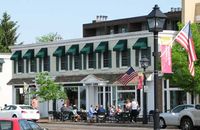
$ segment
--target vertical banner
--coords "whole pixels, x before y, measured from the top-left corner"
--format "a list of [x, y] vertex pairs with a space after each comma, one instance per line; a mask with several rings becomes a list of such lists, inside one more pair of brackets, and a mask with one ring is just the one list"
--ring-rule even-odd
[[160, 43], [161, 59], [161, 72], [164, 73], [172, 73], [172, 59], [171, 44], [172, 38], [170, 37], [161, 37], [160, 39]]
[[143, 83], [144, 77], [142, 73], [139, 73], [138, 76], [138, 82], [137, 89], [142, 89], [143, 87]]

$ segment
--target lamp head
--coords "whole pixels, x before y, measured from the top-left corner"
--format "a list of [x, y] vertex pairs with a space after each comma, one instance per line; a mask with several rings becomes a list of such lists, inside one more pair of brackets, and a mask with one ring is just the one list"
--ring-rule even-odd
[[158, 6], [159, 5], [155, 5], [152, 11], [148, 14], [147, 18], [148, 28], [150, 32], [159, 32], [163, 31], [163, 26], [164, 28], [165, 21], [167, 17], [164, 13], [161, 12]]

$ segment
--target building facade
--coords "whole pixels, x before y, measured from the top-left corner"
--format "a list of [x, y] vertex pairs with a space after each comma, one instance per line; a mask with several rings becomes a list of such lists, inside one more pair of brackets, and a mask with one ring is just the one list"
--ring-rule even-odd
[[12, 104], [13, 102], [13, 90], [12, 85], [7, 85], [7, 84], [12, 77], [12, 61], [10, 60], [11, 54], [5, 53], [0, 53], [0, 81], [0, 109], [3, 108], [5, 104]]
[[[121, 105], [123, 107], [126, 100], [136, 98], [142, 107], [142, 89], [137, 89], [138, 82], [131, 82], [126, 86], [124, 86], [117, 81], [121, 75], [122, 75], [127, 71], [130, 66], [134, 68], [136, 72], [143, 72], [139, 62], [142, 56], [147, 56], [150, 60], [150, 65], [146, 71], [147, 79], [148, 111], [154, 109], [154, 88], [152, 72], [153, 72], [153, 60], [152, 56], [153, 46], [153, 34], [146, 31], [139, 31], [137, 32], [130, 32], [118, 34], [98, 36], [56, 42], [50, 43], [44, 43], [21, 45], [11, 47], [13, 53], [11, 59], [13, 62], [13, 77], [8, 84], [13, 85], [14, 91], [14, 103], [21, 104], [21, 103], [30, 104], [31, 95], [21, 93], [21, 89], [24, 89], [24, 83], [30, 84], [28, 91], [34, 91], [37, 87], [34, 82], [35, 80], [35, 75], [39, 72], [47, 71], [57, 83], [62, 84], [66, 93], [67, 93], [70, 104], [77, 105], [79, 109], [84, 109], [88, 110], [90, 105], [95, 105], [102, 104], [105, 108], [110, 105]], [[163, 110], [165, 105], [162, 100], [162, 91], [164, 91], [161, 84], [166, 82], [161, 75], [159, 88], [160, 94], [160, 109]], [[172, 37], [177, 33], [174, 31], [165, 31], [159, 34], [159, 37], [165, 36]], [[55, 109], [59, 110], [61, 105], [62, 101], [57, 101], [55, 104]], [[45, 108], [49, 105], [42, 103], [39, 107]], [[48, 113], [41, 109], [44, 117]], [[179, 102], [175, 102], [174, 105], [180, 104], [181, 100], [180, 98]], [[174, 94], [176, 96], [182, 96]]]

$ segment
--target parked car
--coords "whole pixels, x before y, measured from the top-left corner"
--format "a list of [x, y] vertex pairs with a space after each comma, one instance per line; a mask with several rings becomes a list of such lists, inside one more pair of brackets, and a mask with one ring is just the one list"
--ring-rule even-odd
[[183, 105], [179, 105], [174, 108], [170, 111], [165, 113], [161, 113], [160, 116], [160, 126], [161, 128], [165, 128], [170, 125], [177, 126], [179, 127], [180, 126], [179, 119], [179, 115], [182, 110], [190, 108], [194, 108], [195, 105], [191, 104], [190, 105], [188, 104], [181, 104]]
[[194, 108], [184, 109], [186, 110], [181, 111], [179, 115], [180, 127], [182, 130], [193, 130], [195, 126], [196, 128], [197, 126], [200, 127], [200, 104], [196, 104]]
[[48, 130], [47, 128], [43, 128], [39, 126], [36, 122], [24, 119], [16, 118], [0, 118], [0, 130]]
[[7, 105], [5, 108], [0, 111], [0, 118], [20, 118], [32, 120], [37, 121], [39, 118], [40, 120], [40, 114], [38, 110], [32, 108], [31, 106], [27, 105]]

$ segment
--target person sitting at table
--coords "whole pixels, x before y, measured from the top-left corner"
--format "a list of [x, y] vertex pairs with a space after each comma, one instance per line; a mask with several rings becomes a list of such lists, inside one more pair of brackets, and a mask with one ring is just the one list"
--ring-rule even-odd
[[95, 111], [93, 109], [93, 105], [91, 105], [89, 109], [88, 114], [90, 121], [91, 122], [95, 121], [94, 120], [94, 115]]
[[115, 117], [117, 120], [118, 123], [120, 120], [120, 115], [122, 112], [121, 106], [119, 104], [116, 109], [115, 116]]
[[76, 105], [73, 105], [73, 112], [72, 110], [73, 114], [73, 120], [76, 122], [80, 120], [80, 116], [77, 112], [77, 108]]

